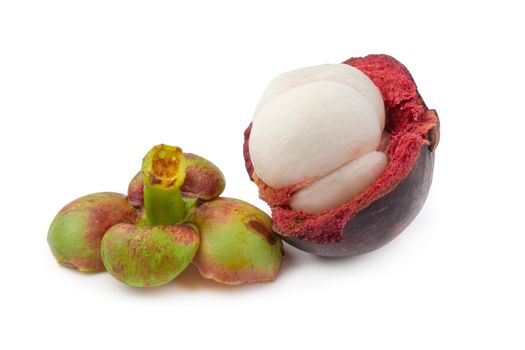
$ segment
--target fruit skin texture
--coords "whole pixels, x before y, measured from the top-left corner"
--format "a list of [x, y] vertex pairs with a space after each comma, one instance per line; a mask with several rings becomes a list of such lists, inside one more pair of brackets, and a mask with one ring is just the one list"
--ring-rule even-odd
[[192, 224], [179, 225], [137, 226], [133, 224], [118, 224], [108, 230], [102, 241], [101, 253], [104, 264], [109, 273], [123, 283], [138, 287], [152, 287], [161, 285], [169, 282], [179, 275], [191, 262], [199, 246], [199, 233]]
[[63, 265], [74, 268], [83, 272], [90, 272], [103, 271], [104, 267], [100, 253], [100, 246], [102, 238], [109, 228], [119, 223], [134, 222], [137, 216], [136, 210], [130, 205], [124, 195], [110, 192], [92, 194], [76, 199], [64, 207], [56, 216], [50, 226], [47, 239], [52, 252], [58, 262]]
[[270, 281], [274, 280], [281, 264], [282, 254], [282, 242], [272, 231], [272, 225], [270, 217], [257, 208], [243, 201], [229, 198], [220, 198], [204, 203], [197, 208], [193, 220], [197, 225], [201, 234], [201, 242], [200, 247], [194, 259], [194, 264], [205, 278], [212, 279], [218, 282], [231, 285], [254, 282]]
[[406, 68], [392, 57], [385, 55], [370, 55], [363, 58], [354, 58], [343, 62], [358, 68], [370, 78], [381, 91], [386, 111], [386, 125], [385, 130], [392, 135], [385, 152], [389, 160], [387, 167], [375, 182], [362, 193], [338, 208], [315, 214], [289, 208], [290, 196], [301, 187], [301, 183], [278, 189], [274, 189], [263, 183], [254, 172], [249, 151], [250, 125], [245, 132], [244, 155], [247, 170], [252, 180], [258, 185], [260, 197], [270, 205], [274, 222], [273, 228], [284, 240], [300, 249], [323, 256], [334, 257], [342, 257], [365, 253], [383, 246], [398, 235], [418, 214], [428, 194], [431, 185], [434, 160], [434, 151], [439, 141], [439, 119], [436, 112], [427, 108], [418, 92], [412, 77]]
[[144, 177], [142, 171], [138, 171], [136, 175], [132, 178], [128, 186], [128, 199], [131, 205], [138, 208], [144, 206]]
[[[224, 176], [218, 167], [206, 159], [197, 155], [190, 153], [183, 153], [186, 160], [186, 173], [184, 182], [181, 187], [181, 191], [184, 197], [198, 198], [204, 200], [210, 200], [219, 196], [224, 191], [225, 185], [225, 181]], [[144, 205], [144, 180], [142, 172], [140, 170], [131, 180], [128, 187], [128, 198], [131, 204], [136, 207], [140, 207]]]
[[184, 153], [187, 165], [186, 174], [186, 178], [181, 188], [181, 190], [184, 196], [189, 197], [198, 198], [204, 200], [210, 200], [219, 196], [225, 190], [225, 179], [220, 169], [207, 159], [191, 153]]

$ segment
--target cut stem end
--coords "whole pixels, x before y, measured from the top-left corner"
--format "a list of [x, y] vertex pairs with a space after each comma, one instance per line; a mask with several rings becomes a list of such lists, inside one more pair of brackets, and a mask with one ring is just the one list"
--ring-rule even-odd
[[186, 170], [186, 162], [182, 150], [178, 147], [161, 144], [152, 148], [143, 160], [142, 169], [144, 177], [144, 204], [146, 212], [146, 220], [148, 225], [164, 225], [181, 223], [186, 217], [186, 208], [180, 191], [180, 187], [184, 182]]

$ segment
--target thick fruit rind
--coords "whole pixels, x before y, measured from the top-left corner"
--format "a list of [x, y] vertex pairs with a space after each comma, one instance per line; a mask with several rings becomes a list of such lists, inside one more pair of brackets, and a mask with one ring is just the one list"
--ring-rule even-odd
[[194, 259], [194, 264], [205, 278], [212, 279], [220, 283], [233, 285], [254, 282], [270, 281], [274, 280], [280, 267], [282, 255], [282, 243], [272, 230], [272, 225], [270, 217], [257, 208], [243, 201], [229, 198], [219, 198], [203, 204], [197, 208], [193, 221], [198, 225], [201, 236], [201, 243], [198, 251]]
[[197, 229], [192, 224], [180, 225], [138, 226], [130, 224], [119, 224], [108, 230], [102, 241], [101, 251], [104, 264], [108, 272], [120, 281], [129, 285], [140, 287], [152, 287], [161, 285], [169, 282], [175, 278], [191, 263], [199, 245], [199, 235]]
[[52, 252], [58, 262], [63, 265], [85, 272], [103, 271], [104, 267], [100, 253], [100, 246], [102, 238], [109, 228], [119, 223], [135, 221], [137, 216], [136, 210], [129, 204], [125, 196], [118, 193], [105, 192], [92, 194], [76, 199], [64, 207], [56, 216], [50, 226], [47, 239]]
[[383, 173], [369, 188], [349, 202], [336, 209], [325, 211], [318, 215], [290, 209], [289, 202], [292, 194], [304, 184], [299, 183], [280, 189], [273, 189], [262, 182], [254, 171], [250, 157], [248, 144], [251, 128], [251, 124], [245, 131], [244, 152], [246, 167], [251, 179], [258, 185], [260, 197], [272, 207], [273, 228], [286, 241], [299, 248], [319, 255], [339, 257], [360, 254], [381, 247], [400, 233], [415, 217], [421, 208], [428, 193], [430, 186], [434, 161], [434, 152], [439, 140], [439, 119], [436, 112], [426, 107], [408, 70], [394, 58], [386, 55], [370, 55], [363, 58], [355, 58], [343, 62], [358, 68], [370, 78], [380, 90], [384, 99], [387, 116], [386, 131], [392, 134], [386, 153], [389, 159], [389, 164]]
[[295, 237], [282, 237], [284, 241], [302, 250], [322, 256], [335, 257], [343, 257], [366, 253], [381, 247], [399, 235], [417, 215], [425, 202], [431, 184], [434, 159], [434, 153], [429, 150], [427, 146], [423, 146], [415, 166], [408, 176], [399, 183], [394, 189], [359, 212], [344, 226], [343, 239], [335, 243], [318, 244], [299, 239]]
[[[220, 169], [211, 162], [204, 158], [191, 153], [183, 153], [186, 160], [186, 174], [184, 182], [181, 187], [182, 196], [205, 200], [209, 200], [218, 197], [224, 191], [225, 185], [225, 179]], [[144, 205], [144, 177], [140, 170], [131, 180], [128, 187], [128, 198], [131, 204], [136, 207], [140, 207]]]

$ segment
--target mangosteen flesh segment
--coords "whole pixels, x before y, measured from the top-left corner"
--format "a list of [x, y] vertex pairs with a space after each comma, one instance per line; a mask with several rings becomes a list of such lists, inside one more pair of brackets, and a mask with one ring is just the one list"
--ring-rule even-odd
[[[362, 254], [382, 246], [394, 238], [415, 218], [426, 198], [431, 184], [435, 149], [439, 141], [439, 119], [436, 112], [427, 108], [417, 90], [416, 84], [407, 69], [395, 59], [386, 55], [370, 55], [365, 57], [349, 59], [342, 65], [327, 65], [352, 67], [351, 72], [358, 71], [368, 79], [353, 80], [349, 85], [362, 96], [367, 96], [368, 107], [354, 108], [354, 112], [368, 113], [367, 123], [375, 116], [379, 118], [379, 137], [373, 133], [374, 142], [352, 149], [350, 138], [362, 136], [357, 129], [362, 125], [368, 131], [366, 124], [346, 121], [341, 126], [340, 107], [348, 104], [336, 88], [319, 91], [311, 86], [319, 82], [341, 82], [335, 78], [335, 74], [349, 71], [339, 68], [317, 68], [309, 75], [302, 76], [299, 70], [277, 77], [265, 93], [245, 134], [244, 153], [246, 167], [251, 179], [258, 185], [260, 197], [272, 208], [273, 228], [287, 242], [301, 249], [318, 255], [338, 257]], [[289, 142], [287, 133], [293, 135], [292, 139], [301, 141], [301, 137], [288, 130], [273, 130], [271, 124], [264, 130], [259, 129], [266, 117], [281, 129], [294, 129], [296, 120], [301, 120], [300, 132], [310, 137], [310, 144], [304, 142], [298, 151], [291, 146], [292, 151], [271, 165], [257, 151], [259, 141], [268, 142], [273, 134], [275, 145], [269, 145], [268, 157], [279, 158], [273, 152]], [[370, 81], [379, 93], [384, 106], [384, 131], [377, 109], [376, 99], [365, 81]], [[297, 105], [301, 98], [307, 98], [306, 104], [325, 118], [314, 119]], [[338, 165], [327, 173], [321, 168], [328, 163]], [[309, 85], [306, 94], [291, 92]], [[328, 151], [344, 154], [328, 154], [329, 160], [319, 158]], [[384, 154], [387, 162], [383, 166], [377, 153]], [[335, 131], [318, 138], [327, 129]], [[316, 100], [316, 92], [326, 95]], [[284, 110], [277, 114], [271, 108]], [[326, 96], [328, 90], [335, 96]], [[352, 86], [357, 80], [361, 85]], [[271, 105], [281, 103], [280, 108]], [[331, 71], [321, 74], [316, 71]], [[320, 106], [315, 101], [326, 103]], [[367, 163], [360, 167], [359, 162]], [[356, 98], [353, 102], [363, 101]]]
[[291, 208], [295, 210], [302, 210], [317, 214], [329, 208], [335, 208], [343, 204], [350, 198], [352, 198], [370, 185], [381, 173], [387, 165], [387, 156], [382, 152], [376, 151], [372, 151], [344, 165], [295, 193], [292, 197], [290, 203]]
[[367, 188], [379, 175], [386, 166], [386, 156], [377, 150], [381, 142], [385, 118], [384, 104], [378, 89], [366, 75], [351, 66], [343, 64], [332, 64], [306, 68], [283, 74], [269, 84], [254, 115], [249, 144], [251, 158], [257, 176], [269, 186], [279, 188], [302, 182], [304, 187], [293, 195], [290, 205], [294, 210], [302, 210], [316, 214], [328, 209], [336, 208]]

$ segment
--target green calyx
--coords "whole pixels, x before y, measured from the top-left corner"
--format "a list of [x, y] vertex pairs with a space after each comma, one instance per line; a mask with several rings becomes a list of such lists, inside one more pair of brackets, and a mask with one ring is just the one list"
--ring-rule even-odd
[[195, 226], [188, 224], [183, 224], [188, 220], [193, 208], [196, 204], [197, 200], [183, 198], [180, 189], [185, 180], [186, 170], [186, 160], [180, 148], [161, 144], [152, 148], [143, 160], [142, 169], [142, 174], [144, 185], [144, 211], [135, 224], [115, 225], [107, 231], [102, 241], [101, 252], [103, 263], [109, 273], [122, 282], [137, 287], [147, 287], [158, 286], [169, 282], [180, 274], [191, 262], [199, 246], [199, 233]]
[[219, 197], [225, 186], [224, 176], [214, 164], [203, 158], [190, 153], [184, 154], [179, 147], [161, 144], [152, 148], [143, 159], [141, 171], [130, 183], [127, 196], [116, 193], [98, 193], [79, 198], [62, 209], [52, 222], [48, 235], [49, 245], [58, 262], [81, 271], [107, 271], [121, 282], [138, 287], [160, 286], [173, 280], [192, 262], [203, 276], [224, 284], [236, 284], [274, 280], [280, 266], [282, 257], [282, 243], [272, 230], [271, 218], [263, 212], [247, 203], [239, 200]]
[[144, 205], [146, 212], [147, 225], [165, 225], [182, 223], [187, 217], [186, 206], [183, 200], [180, 188], [184, 182], [186, 171], [186, 161], [181, 149], [178, 147], [160, 144], [151, 149], [143, 160], [142, 171], [144, 179]]

